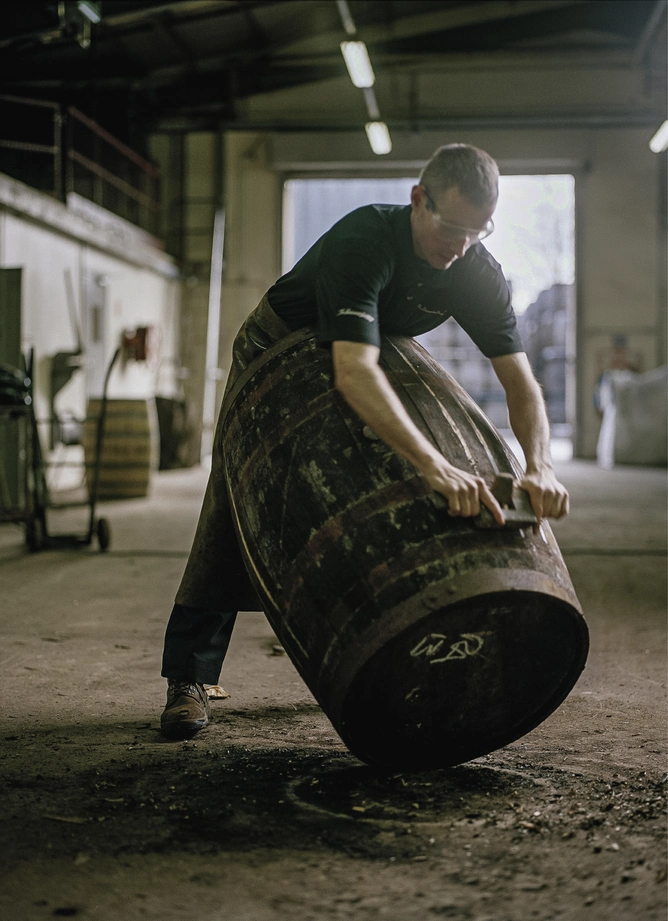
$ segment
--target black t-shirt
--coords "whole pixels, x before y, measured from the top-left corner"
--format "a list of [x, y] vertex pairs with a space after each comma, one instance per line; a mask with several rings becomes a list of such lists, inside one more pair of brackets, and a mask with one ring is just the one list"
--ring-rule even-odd
[[317, 323], [319, 344], [340, 340], [380, 345], [382, 334], [416, 336], [433, 329], [450, 317], [454, 318], [488, 358], [523, 351], [523, 346], [512, 307], [509, 288], [499, 265], [480, 243], [474, 245], [447, 270], [434, 269], [414, 254], [410, 221], [411, 206], [369, 205], [358, 209], [345, 216], [321, 237], [292, 269], [278, 280], [267, 292], [270, 305], [292, 330]]

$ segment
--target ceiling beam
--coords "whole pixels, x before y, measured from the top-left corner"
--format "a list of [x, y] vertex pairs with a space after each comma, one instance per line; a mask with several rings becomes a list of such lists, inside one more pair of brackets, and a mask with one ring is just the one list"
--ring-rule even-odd
[[[382, 22], [362, 23], [365, 7], [360, 8], [359, 14], [351, 0], [352, 9], [357, 30], [357, 38], [364, 41], [369, 45], [414, 38], [434, 32], [440, 32], [468, 26], [477, 26], [510, 17], [521, 17], [533, 13], [576, 6], [592, 0], [513, 0], [477, 0], [416, 15], [386, 17]], [[336, 47], [341, 39], [341, 28], [328, 33], [321, 33], [313, 39], [309, 37], [292, 43], [284, 49], [286, 54], [305, 53], [311, 43], [315, 48]], [[391, 4], [384, 4], [389, 11]]]
[[[507, 114], [501, 115], [489, 114], [485, 115], [420, 118], [417, 129], [412, 119], [387, 119], [388, 125], [393, 132], [407, 132], [435, 130], [450, 130], [565, 129], [600, 130], [618, 128], [650, 128], [656, 125], [658, 116], [656, 111], [650, 110], [640, 112], [625, 110], [617, 113], [603, 114], [597, 111], [589, 113], [541, 115]], [[152, 128], [152, 133], [168, 133], [198, 130], [241, 130], [271, 132], [305, 131], [324, 132], [360, 131], [360, 122], [352, 119], [321, 120], [291, 119], [239, 119], [231, 122], [221, 118], [222, 112], [212, 110], [207, 112], [182, 113], [166, 116], [156, 121]]]
[[656, 32], [668, 15], [668, 0], [656, 0], [653, 11], [648, 19], [635, 49], [634, 58], [635, 63], [640, 64], [642, 63], [654, 39]]
[[576, 32], [600, 33], [604, 36], [617, 36], [628, 45], [633, 42], [633, 26], [642, 29], [643, 15], [652, 0], [617, 0], [613, 3], [603, 0], [596, 2], [582, 0], [565, 8], [539, 9], [539, 2], [529, 8], [522, 17], [499, 17], [492, 28], [480, 30], [477, 25], [469, 24], [432, 32], [423, 36], [379, 42], [371, 46], [374, 54], [384, 51], [389, 52], [414, 53], [437, 52], [447, 54], [457, 51], [478, 51], [505, 50], [523, 42], [549, 37], [556, 38]]
[[177, 53], [188, 69], [192, 69], [195, 64], [194, 55], [185, 42], [175, 31], [171, 26], [166, 13], [161, 16], [152, 18], [152, 24], [155, 31], [162, 35], [172, 47], [176, 49]]
[[[115, 33], [117, 38], [138, 31], [152, 29], [154, 20], [170, 15], [178, 23], [199, 21], [234, 14], [245, 15], [249, 10], [275, 5], [285, 0], [185, 0], [175, 0], [175, 2], [160, 4], [136, 4], [137, 9], [132, 12], [119, 14], [115, 16], [103, 16], [101, 22], [93, 26], [96, 41], [103, 42]], [[76, 44], [76, 37], [69, 29], [58, 27], [11, 35], [0, 39], [0, 49], [15, 47], [23, 51], [28, 46], [39, 47]]]
[[264, 6], [274, 4], [280, 0], [188, 0], [184, 4], [183, 0], [174, 0], [174, 2], [159, 4], [137, 4], [137, 9], [129, 12], [108, 16], [104, 16], [101, 24], [108, 28], [119, 28], [130, 25], [141, 24], [155, 18], [160, 18], [166, 15], [176, 17], [180, 20], [192, 20], [213, 15], [217, 16], [237, 13], [248, 7]]
[[[340, 54], [307, 55], [269, 63], [260, 50], [232, 56], [219, 56], [196, 62], [192, 68], [181, 63], [143, 73], [137, 68], [123, 76], [114, 75], [115, 61], [103, 69], [99, 65], [95, 80], [96, 91], [102, 93], [124, 88], [152, 94], [192, 92], [194, 98], [199, 86], [208, 94], [227, 85], [230, 72], [235, 72], [235, 95], [239, 98], [253, 94], [310, 84], [346, 76]], [[491, 53], [448, 54], [378, 55], [373, 58], [378, 75], [390, 68], [394, 74], [473, 73], [507, 71], [579, 70], [586, 73], [604, 70], [630, 70], [633, 65], [631, 52], [581, 49], [550, 52], [539, 50], [523, 50], [505, 54]], [[61, 68], [60, 76], [12, 73], [0, 82], [0, 86], [9, 91], [38, 93], [42, 89], [68, 87], [76, 92], [91, 86], [88, 75], [69, 74]]]
[[562, 10], [588, 2], [588, 0], [514, 0], [493, 0], [486, 2], [478, 2], [474, 1], [449, 9], [412, 16], [396, 18], [390, 27], [374, 26], [358, 28], [365, 41], [397, 40], [414, 37], [429, 32], [438, 32], [468, 26], [474, 26], [496, 21], [500, 19], [512, 19], [549, 10]]

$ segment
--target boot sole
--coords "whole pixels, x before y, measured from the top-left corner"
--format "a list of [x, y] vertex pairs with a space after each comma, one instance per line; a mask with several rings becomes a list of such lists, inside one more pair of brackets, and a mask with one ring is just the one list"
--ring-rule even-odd
[[182, 721], [171, 723], [161, 724], [160, 731], [163, 736], [169, 739], [176, 740], [188, 739], [206, 727], [210, 723], [208, 719], [194, 721]]

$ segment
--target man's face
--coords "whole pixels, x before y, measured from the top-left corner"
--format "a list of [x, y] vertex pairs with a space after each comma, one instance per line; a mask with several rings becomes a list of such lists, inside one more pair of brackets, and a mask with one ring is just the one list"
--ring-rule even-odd
[[457, 186], [452, 186], [443, 192], [432, 195], [423, 185], [413, 186], [411, 194], [411, 223], [414, 253], [434, 268], [442, 270], [448, 269], [457, 259], [462, 257], [471, 245], [488, 235], [494, 207], [480, 208], [462, 195]]

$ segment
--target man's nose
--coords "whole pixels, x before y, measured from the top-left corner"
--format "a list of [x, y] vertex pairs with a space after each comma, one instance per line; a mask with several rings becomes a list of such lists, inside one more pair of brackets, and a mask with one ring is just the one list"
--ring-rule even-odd
[[468, 237], [461, 237], [452, 240], [452, 247], [453, 253], [457, 255], [460, 259], [464, 255], [470, 246], [470, 242]]

